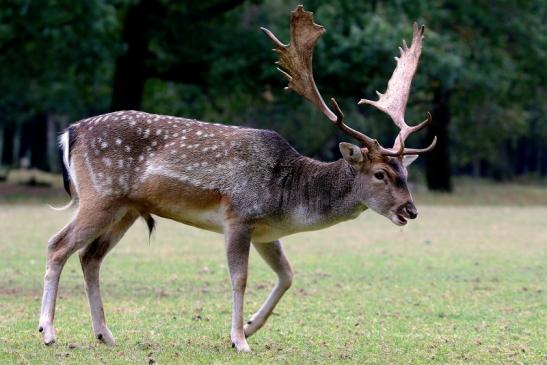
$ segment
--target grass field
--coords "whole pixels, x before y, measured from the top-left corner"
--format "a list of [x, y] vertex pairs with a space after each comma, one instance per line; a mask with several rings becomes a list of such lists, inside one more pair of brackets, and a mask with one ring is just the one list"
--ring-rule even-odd
[[[229, 342], [231, 294], [221, 236], [160, 219], [157, 232], [149, 244], [145, 226], [139, 221], [105, 260], [102, 271], [102, 287], [107, 319], [118, 344], [112, 349], [99, 344], [93, 338], [81, 271], [76, 255], [71, 258], [63, 273], [56, 317], [57, 345], [45, 348], [37, 329], [47, 239], [66, 223], [72, 212], [54, 212], [41, 203], [0, 203], [0, 364], [25, 363], [185, 364], [190, 363], [334, 363], [339, 362], [381, 364], [536, 364], [547, 363], [547, 205], [530, 206], [513, 187], [482, 195], [479, 190], [475, 198], [416, 194], [421, 217], [402, 229], [372, 212], [366, 212], [356, 220], [321, 231], [286, 237], [283, 242], [295, 271], [295, 282], [264, 328], [248, 340], [253, 354], [235, 354]], [[256, 253], [252, 251], [245, 312], [249, 315], [260, 306], [274, 282], [274, 276]], [[534, 202], [547, 201], [547, 189], [523, 187], [523, 196], [535, 196]]]

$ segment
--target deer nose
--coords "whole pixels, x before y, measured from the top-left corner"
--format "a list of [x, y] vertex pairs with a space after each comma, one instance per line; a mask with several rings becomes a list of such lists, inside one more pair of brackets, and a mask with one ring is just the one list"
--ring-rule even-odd
[[410, 219], [414, 219], [417, 217], [418, 213], [416, 206], [412, 203], [414, 202], [410, 202], [406, 203], [403, 209]]

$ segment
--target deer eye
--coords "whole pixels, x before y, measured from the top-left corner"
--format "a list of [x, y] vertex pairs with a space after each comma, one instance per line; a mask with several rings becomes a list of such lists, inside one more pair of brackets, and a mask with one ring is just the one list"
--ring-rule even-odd
[[374, 174], [375, 178], [377, 178], [379, 180], [383, 180], [384, 178], [384, 173], [382, 172], [377, 172]]

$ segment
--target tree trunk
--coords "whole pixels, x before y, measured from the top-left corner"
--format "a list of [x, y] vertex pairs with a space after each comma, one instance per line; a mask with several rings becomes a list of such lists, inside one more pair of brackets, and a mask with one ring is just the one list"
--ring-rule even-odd
[[55, 172], [61, 172], [60, 165], [59, 150], [57, 140], [59, 133], [58, 123], [56, 123], [56, 118], [52, 116], [48, 116], [47, 121], [47, 137], [46, 135], [47, 142], [47, 158], [50, 171]]
[[148, 48], [153, 32], [157, 32], [162, 23], [173, 23], [185, 21], [177, 31], [185, 37], [193, 37], [191, 23], [204, 22], [210, 22], [213, 18], [226, 12], [242, 4], [245, 0], [229, 0], [189, 2], [185, 13], [176, 12], [170, 13], [160, 0], [142, 0], [129, 8], [123, 26], [122, 39], [128, 50], [118, 58], [115, 70], [111, 108], [112, 110], [135, 109], [140, 109], [146, 80], [150, 77], [154, 77], [164, 80], [202, 85], [204, 83], [203, 73], [208, 70], [209, 65], [203, 62], [181, 59], [174, 65], [164, 68], [153, 64], [154, 56]]
[[437, 144], [434, 150], [426, 155], [426, 176], [428, 188], [435, 191], [443, 191], [448, 192], [452, 191], [451, 171], [449, 147], [449, 141], [448, 128], [450, 120], [449, 99], [449, 92], [444, 90], [439, 86], [434, 89], [434, 108], [432, 113], [433, 121], [427, 129], [427, 140], [429, 141], [435, 136], [437, 136]]
[[147, 78], [146, 62], [149, 54], [148, 46], [150, 39], [149, 24], [150, 16], [156, 13], [161, 5], [155, 0], [144, 0], [129, 8], [124, 22], [122, 34], [122, 40], [128, 50], [117, 59], [115, 71], [113, 89], [111, 109], [114, 110], [140, 109], [141, 106], [145, 82]]
[[15, 148], [14, 144], [15, 136], [15, 125], [11, 123], [7, 123], [9, 124], [4, 125], [3, 132], [2, 154], [1, 165], [13, 166], [14, 162], [14, 154]]
[[30, 120], [22, 125], [21, 132], [21, 141], [19, 151], [19, 158], [29, 158], [29, 160], [25, 160], [23, 167], [27, 167], [26, 165], [46, 171], [50, 170], [48, 158], [47, 133], [47, 116], [44, 114], [38, 114]]

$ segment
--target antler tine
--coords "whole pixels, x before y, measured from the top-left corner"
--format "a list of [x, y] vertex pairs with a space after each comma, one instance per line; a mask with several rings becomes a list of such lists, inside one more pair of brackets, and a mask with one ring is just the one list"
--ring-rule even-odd
[[405, 144], [404, 143], [404, 142], [410, 134], [417, 132], [428, 126], [431, 123], [432, 119], [431, 113], [427, 112], [427, 118], [423, 121], [417, 125], [413, 126], [409, 126], [407, 125], [400, 131], [399, 136], [402, 138], [397, 138], [394, 144], [394, 149], [398, 149], [401, 143]]
[[428, 152], [434, 149], [435, 145], [436, 147], [437, 138], [435, 135], [431, 143], [428, 147], [422, 149], [404, 148], [403, 149], [403, 153], [400, 154], [402, 155], [422, 154]]
[[313, 19], [313, 13], [304, 10], [303, 6], [299, 5], [291, 14], [291, 42], [285, 46], [271, 31], [265, 28], [260, 28], [272, 41], [275, 46], [274, 51], [278, 53], [280, 59], [275, 63], [280, 66], [278, 69], [289, 81], [288, 85], [285, 89], [292, 90], [304, 97], [314, 105], [332, 122], [346, 134], [360, 141], [370, 148], [377, 146], [377, 142], [371, 138], [347, 126], [344, 122], [344, 116], [333, 97], [331, 100], [334, 112], [327, 106], [318, 90], [313, 77], [312, 64], [313, 50], [318, 40], [325, 31], [324, 27], [315, 23]]

